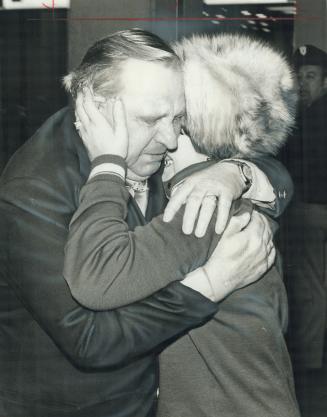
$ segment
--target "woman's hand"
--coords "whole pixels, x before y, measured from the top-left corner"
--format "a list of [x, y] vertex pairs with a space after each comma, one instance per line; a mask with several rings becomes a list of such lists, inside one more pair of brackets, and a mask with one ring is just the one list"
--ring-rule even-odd
[[183, 232], [186, 234], [191, 234], [195, 226], [195, 234], [198, 238], [204, 236], [213, 214], [217, 209], [216, 233], [222, 234], [227, 224], [232, 203], [242, 195], [244, 184], [240, 176], [239, 171], [236, 165], [228, 164], [224, 164], [220, 162], [193, 174], [187, 178], [179, 188], [173, 194], [165, 210], [163, 221], [170, 222], [182, 205], [185, 204], [185, 208], [183, 222]]
[[96, 102], [94, 97], [89, 89], [85, 89], [83, 93], [79, 93], [76, 100], [76, 110], [75, 108], [76, 121], [75, 125], [84, 144], [88, 152], [91, 161], [97, 157], [106, 154], [118, 155], [126, 160], [128, 147], [128, 132], [126, 122], [126, 118], [124, 105], [120, 99], [115, 99], [101, 100], [100, 104], [100, 108], [97, 108]]

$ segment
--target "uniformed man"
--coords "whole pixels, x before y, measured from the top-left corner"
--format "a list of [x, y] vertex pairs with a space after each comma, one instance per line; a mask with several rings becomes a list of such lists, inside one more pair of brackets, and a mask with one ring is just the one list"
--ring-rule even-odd
[[297, 130], [290, 140], [287, 151], [288, 165], [295, 183], [295, 199], [289, 219], [291, 223], [291, 256], [289, 261], [291, 280], [290, 286], [291, 304], [293, 308], [293, 322], [294, 332], [292, 336], [297, 360], [296, 365], [306, 369], [314, 369], [321, 368], [323, 363], [324, 341], [326, 330], [326, 267], [325, 263], [327, 224], [327, 165], [326, 161], [327, 149], [326, 133], [327, 75], [327, 54], [322, 50], [312, 45], [305, 45], [298, 48], [294, 55], [294, 64], [298, 77], [300, 97]]

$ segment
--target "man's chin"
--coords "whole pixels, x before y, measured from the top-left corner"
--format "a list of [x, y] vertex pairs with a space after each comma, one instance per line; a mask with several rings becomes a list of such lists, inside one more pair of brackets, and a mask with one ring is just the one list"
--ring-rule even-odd
[[150, 177], [158, 171], [161, 165], [162, 160], [160, 159], [161, 160], [149, 161], [144, 161], [141, 166], [139, 163], [137, 166], [133, 167], [127, 169], [127, 178], [128, 178], [135, 181], [142, 181], [149, 178]]
[[309, 106], [311, 102], [311, 98], [309, 94], [303, 93], [301, 93], [299, 99], [300, 97], [300, 104], [304, 107], [305, 107]]

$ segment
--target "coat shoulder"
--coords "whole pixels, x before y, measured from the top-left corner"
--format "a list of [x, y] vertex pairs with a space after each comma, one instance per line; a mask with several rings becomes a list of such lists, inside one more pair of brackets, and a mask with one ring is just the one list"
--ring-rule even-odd
[[[76, 195], [83, 184], [85, 180], [81, 172], [81, 149], [82, 147], [81, 142], [73, 127], [69, 108], [64, 108], [56, 113], [45, 122], [35, 133], [13, 156], [7, 165], [1, 177], [0, 181], [1, 199], [8, 199], [16, 201], [23, 200], [30, 197], [35, 191], [35, 189], [40, 187], [49, 193], [54, 191], [63, 199], [76, 200]], [[88, 161], [86, 155], [82, 155], [86, 161]], [[43, 198], [47, 198], [45, 193]], [[85, 152], [82, 148], [82, 153]]]

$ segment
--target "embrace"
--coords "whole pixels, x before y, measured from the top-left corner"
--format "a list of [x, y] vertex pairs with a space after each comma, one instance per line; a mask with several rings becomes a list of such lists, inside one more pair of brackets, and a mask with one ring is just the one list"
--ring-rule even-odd
[[136, 29], [118, 32], [99, 41], [89, 48], [80, 66], [65, 77], [64, 83], [74, 103], [52, 116], [14, 156], [3, 173], [0, 184], [1, 278], [0, 321], [4, 334], [0, 349], [0, 416], [5, 417], [253, 417], [299, 417], [291, 366], [283, 335], [287, 325], [287, 300], [273, 238], [276, 225], [274, 219], [282, 213], [292, 195], [292, 183], [284, 167], [272, 157], [283, 143], [294, 121], [296, 97], [291, 70], [279, 53], [257, 41], [231, 35], [195, 36], [170, 46], [154, 34]]

